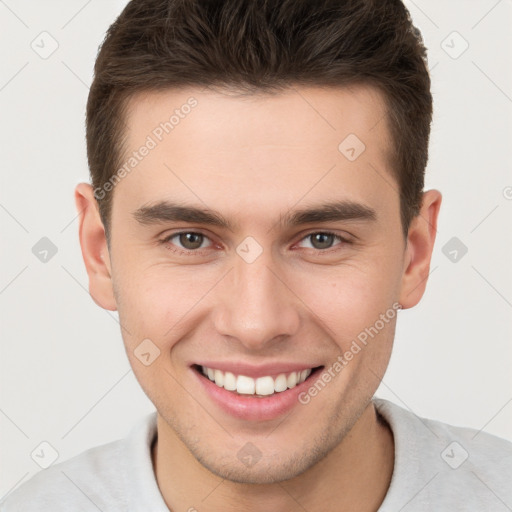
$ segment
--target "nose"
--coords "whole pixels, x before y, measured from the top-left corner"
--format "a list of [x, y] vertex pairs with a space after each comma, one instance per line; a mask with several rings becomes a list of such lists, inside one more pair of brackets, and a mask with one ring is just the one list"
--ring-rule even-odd
[[272, 263], [270, 251], [263, 251], [256, 261], [249, 263], [235, 255], [234, 267], [223, 282], [220, 291], [221, 297], [213, 315], [215, 328], [220, 335], [235, 339], [247, 349], [253, 351], [265, 350], [269, 345], [293, 335], [297, 332], [300, 324], [300, 312], [299, 307], [300, 301], [289, 287], [281, 272]]

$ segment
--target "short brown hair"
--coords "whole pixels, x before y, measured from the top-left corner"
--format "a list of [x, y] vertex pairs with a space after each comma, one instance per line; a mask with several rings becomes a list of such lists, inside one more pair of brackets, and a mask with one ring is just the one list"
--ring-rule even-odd
[[[418, 215], [421, 204], [432, 114], [432, 100], [425, 48], [419, 31], [413, 25], [408, 11], [400, 0], [131, 0], [107, 32], [98, 54], [87, 104], [86, 125], [87, 151], [92, 183], [95, 190], [101, 190], [115, 174], [123, 156], [124, 121], [128, 99], [138, 92], [197, 86], [218, 86], [248, 92], [278, 91], [296, 85], [343, 86], [359, 83], [374, 85], [385, 95], [387, 119], [393, 143], [393, 174], [399, 186], [402, 229], [406, 238], [412, 218]], [[112, 195], [110, 191], [97, 198], [102, 221], [109, 241]]]

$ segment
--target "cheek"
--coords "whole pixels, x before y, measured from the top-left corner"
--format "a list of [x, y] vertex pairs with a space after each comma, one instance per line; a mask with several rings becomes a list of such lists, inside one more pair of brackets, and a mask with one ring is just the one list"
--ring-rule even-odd
[[150, 338], [163, 351], [168, 351], [180, 338], [184, 334], [189, 316], [195, 314], [195, 308], [211, 287], [211, 282], [215, 282], [214, 275], [209, 275], [198, 271], [192, 267], [188, 269], [179, 269], [159, 264], [147, 268], [137, 273], [119, 273], [123, 276], [118, 283], [118, 287], [120, 299], [119, 316], [123, 327], [123, 337], [127, 346], [133, 348], [145, 338]]
[[180, 394], [180, 386], [175, 383], [178, 376], [177, 369], [172, 366], [170, 358], [171, 350], [187, 333], [186, 319], [201, 290], [190, 286], [190, 277], [181, 278], [179, 273], [168, 268], [164, 271], [156, 266], [137, 273], [125, 273], [118, 283], [121, 306], [118, 308], [124, 346], [134, 374], [143, 390], [154, 403], [167, 404], [172, 396], [175, 402]]
[[[351, 342], [367, 329], [371, 328], [378, 321], [379, 335], [385, 336], [389, 335], [389, 321], [383, 326], [379, 316], [392, 309], [398, 293], [398, 278], [385, 265], [372, 262], [368, 264], [343, 265], [337, 268], [318, 269], [322, 271], [306, 273], [297, 280], [297, 294], [311, 310], [325, 329], [327, 334], [333, 338], [342, 351], [348, 350]], [[386, 319], [396, 315], [393, 309]]]
[[393, 291], [395, 283], [389, 279], [390, 274], [383, 273], [378, 269], [353, 269], [343, 271], [331, 272], [330, 276], [323, 279], [316, 276], [315, 283], [306, 280], [302, 281], [304, 302], [310, 306], [325, 332], [332, 340], [336, 347], [337, 354], [327, 368], [332, 375], [342, 376], [335, 380], [340, 401], [349, 401], [361, 396], [371, 397], [379, 385], [388, 365], [392, 349], [398, 308]]

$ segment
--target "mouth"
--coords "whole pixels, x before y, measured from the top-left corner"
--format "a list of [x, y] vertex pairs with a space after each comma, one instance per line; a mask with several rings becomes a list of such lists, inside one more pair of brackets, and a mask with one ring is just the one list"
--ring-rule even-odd
[[236, 374], [231, 372], [196, 364], [192, 364], [192, 368], [199, 374], [202, 379], [206, 379], [216, 386], [241, 397], [248, 397], [267, 398], [282, 394], [301, 385], [301, 384], [317, 375], [325, 366], [320, 366], [305, 368], [299, 370], [259, 376], [254, 378], [243, 374]]

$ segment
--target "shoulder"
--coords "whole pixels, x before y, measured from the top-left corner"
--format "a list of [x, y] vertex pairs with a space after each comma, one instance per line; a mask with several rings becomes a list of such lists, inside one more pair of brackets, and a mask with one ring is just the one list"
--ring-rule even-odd
[[512, 442], [487, 433], [482, 430], [458, 426], [431, 419], [421, 417], [409, 410], [383, 399], [375, 398], [374, 403], [378, 412], [383, 416], [400, 438], [398, 441], [409, 447], [413, 445], [423, 449], [430, 448], [444, 448], [435, 454], [443, 461], [447, 461], [449, 467], [466, 465], [475, 468], [487, 463], [496, 466], [502, 465], [504, 469], [512, 470]]
[[66, 461], [54, 465], [37, 473], [28, 481], [20, 486], [6, 497], [0, 504], [0, 512], [7, 512], [15, 511], [28, 512], [47, 510], [57, 511], [72, 510], [96, 510], [101, 509], [109, 503], [118, 502], [123, 499], [122, 490], [123, 468], [120, 464], [123, 451], [123, 441], [115, 441], [105, 445], [94, 447]]
[[155, 431], [155, 415], [153, 414], [142, 419], [136, 424], [127, 438], [91, 448], [70, 459], [38, 472], [33, 477], [6, 496], [0, 503], [0, 512], [31, 512], [50, 511], [55, 512], [113, 510], [128, 509], [133, 487], [137, 485], [147, 485], [147, 480], [152, 477], [151, 463], [148, 446]]
[[389, 492], [394, 507], [402, 500], [411, 499], [410, 510], [426, 510], [434, 506], [452, 506], [456, 508], [462, 505], [471, 508], [483, 507], [487, 510], [500, 510], [504, 503], [512, 507], [512, 443], [506, 440], [480, 430], [457, 426], [418, 416], [411, 411], [386, 400], [375, 398], [374, 403], [377, 411], [389, 424], [395, 438], [395, 467]]

